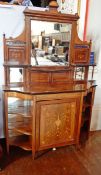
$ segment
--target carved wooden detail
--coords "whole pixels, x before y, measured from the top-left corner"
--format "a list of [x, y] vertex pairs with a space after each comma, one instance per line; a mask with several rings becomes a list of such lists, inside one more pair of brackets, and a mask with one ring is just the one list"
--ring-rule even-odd
[[18, 47], [13, 48], [15, 47], [11, 48], [9, 48], [8, 51], [8, 59], [10, 59], [6, 61], [17, 61], [21, 63], [24, 63], [25, 55], [25, 48], [23, 47], [24, 48]]
[[58, 12], [57, 10], [59, 6], [57, 2], [53, 0], [53, 2], [52, 0], [49, 4], [49, 11], [53, 13], [58, 13]]
[[84, 50], [75, 50], [75, 56], [74, 63], [77, 64], [77, 63], [80, 64], [81, 62], [86, 64], [89, 63], [88, 56], [89, 58], [89, 52], [88, 52]]
[[21, 42], [14, 42], [11, 41], [7, 42], [5, 47], [6, 47], [5, 57], [5, 61], [12, 61], [15, 62], [13, 61], [17, 62], [16, 61], [20, 63], [24, 63], [26, 59], [25, 60], [26, 56], [26, 53], [25, 44]]
[[85, 64], [89, 64], [90, 60], [90, 56], [91, 46], [91, 42], [89, 45], [85, 44], [75, 44], [74, 49], [75, 47], [74, 56], [73, 63], [78, 64], [82, 64], [80, 63]]

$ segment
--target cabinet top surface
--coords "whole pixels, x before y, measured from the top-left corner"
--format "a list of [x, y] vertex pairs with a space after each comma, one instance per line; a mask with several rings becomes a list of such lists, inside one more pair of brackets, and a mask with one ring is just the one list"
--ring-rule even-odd
[[44, 94], [49, 94], [62, 93], [77, 92], [83, 92], [91, 88], [92, 87], [96, 87], [96, 82], [94, 81], [89, 81], [86, 83], [74, 83], [70, 84], [72, 83], [68, 84], [64, 83], [63, 85], [63, 83], [59, 84], [61, 83], [57, 84], [47, 84], [49, 83], [45, 84], [47, 83], [40, 84], [36, 84], [33, 86], [26, 87], [24, 86], [20, 87], [11, 85], [9, 86], [3, 86], [3, 90], [6, 92], [16, 92], [33, 95]]

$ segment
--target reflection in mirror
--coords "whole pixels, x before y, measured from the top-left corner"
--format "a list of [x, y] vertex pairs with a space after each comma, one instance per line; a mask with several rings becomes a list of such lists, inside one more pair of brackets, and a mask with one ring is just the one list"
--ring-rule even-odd
[[84, 79], [85, 73], [84, 75], [85, 71], [85, 67], [75, 67], [75, 77], [73, 77], [77, 80], [84, 80]]
[[71, 36], [71, 32], [72, 24], [62, 23], [51, 22], [39, 21], [32, 20], [31, 23], [31, 44], [32, 48], [31, 53], [31, 64], [34, 65], [68, 65], [69, 61], [69, 53]]

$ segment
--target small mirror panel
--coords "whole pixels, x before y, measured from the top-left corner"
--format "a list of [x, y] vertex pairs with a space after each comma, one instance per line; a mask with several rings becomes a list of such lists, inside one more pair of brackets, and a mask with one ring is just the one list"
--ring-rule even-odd
[[[14, 83], [23, 82], [23, 69], [21, 68], [10, 68], [10, 83]], [[15, 77], [16, 77], [16, 78], [15, 79]]]

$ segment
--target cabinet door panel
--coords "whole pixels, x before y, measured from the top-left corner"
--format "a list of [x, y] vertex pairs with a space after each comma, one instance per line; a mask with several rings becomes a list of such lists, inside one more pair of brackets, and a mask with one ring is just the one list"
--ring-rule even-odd
[[70, 142], [75, 142], [76, 133], [77, 127], [77, 119], [79, 115], [77, 115], [77, 106], [79, 105], [79, 101], [77, 104], [77, 99], [73, 98], [74, 99], [60, 100], [45, 101], [39, 102], [37, 104], [37, 118], [36, 120], [37, 130], [36, 134], [37, 132], [36, 140], [38, 149], [43, 149], [45, 146], [45, 148], [67, 144]]

